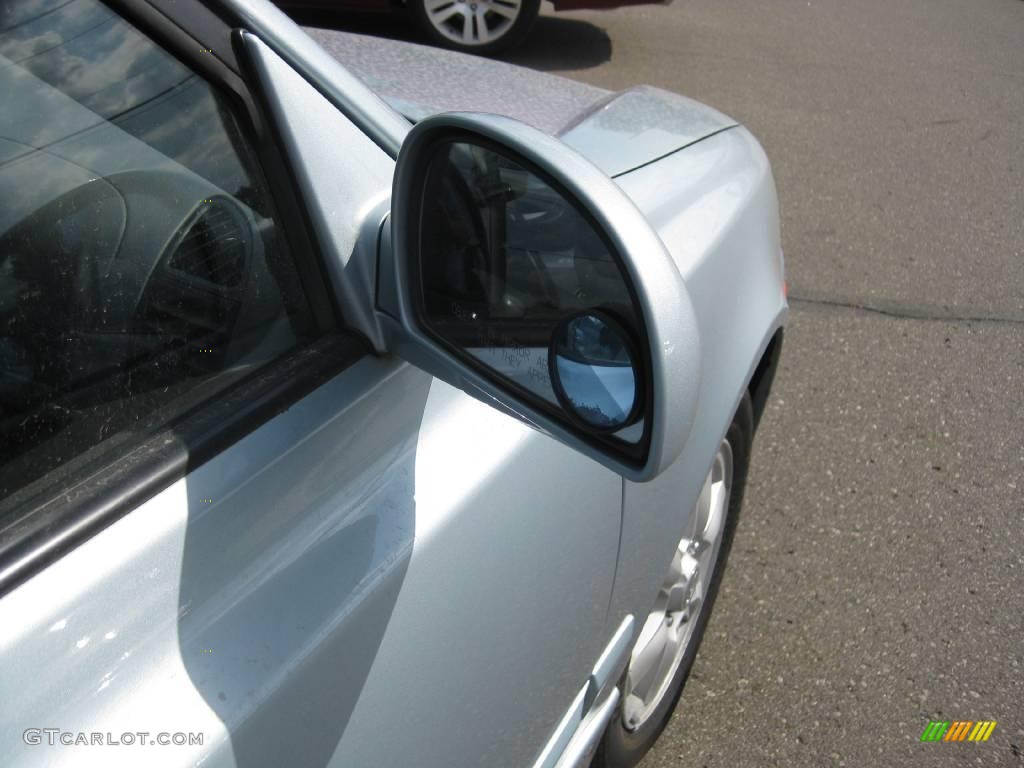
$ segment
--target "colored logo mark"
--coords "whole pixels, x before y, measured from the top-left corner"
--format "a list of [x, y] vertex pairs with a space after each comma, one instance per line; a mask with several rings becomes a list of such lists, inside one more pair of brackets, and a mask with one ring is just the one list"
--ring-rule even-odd
[[921, 736], [921, 742], [950, 741], [976, 741], [981, 742], [989, 739], [996, 725], [996, 721], [930, 721]]

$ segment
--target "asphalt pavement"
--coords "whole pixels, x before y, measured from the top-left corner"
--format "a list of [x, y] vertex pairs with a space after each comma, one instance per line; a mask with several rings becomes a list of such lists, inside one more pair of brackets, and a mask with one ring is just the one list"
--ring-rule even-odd
[[[739, 119], [763, 142], [776, 174], [793, 311], [776, 385], [756, 442], [744, 514], [708, 633], [673, 720], [643, 766], [1004, 766], [1024, 763], [1024, 68], [1024, 3], [1019, 0], [728, 0], [677, 0], [674, 5], [543, 16], [528, 44], [508, 59], [615, 90], [644, 82], [695, 97]], [[928, 720], [997, 720], [988, 743], [920, 743]]]
[[[616, 90], [644, 82], [695, 97], [739, 119], [760, 138], [772, 162], [779, 190], [792, 315], [776, 385], [757, 439], [745, 510], [712, 622], [673, 721], [643, 766], [1015, 766], [1024, 763], [1024, 275], [1024, 2], [1017, 0], [677, 0], [673, 5], [558, 14], [546, 9], [527, 43], [507, 60]], [[997, 720], [987, 743], [920, 743], [928, 720]], [[388, 23], [389, 34], [416, 40], [413, 29]]]

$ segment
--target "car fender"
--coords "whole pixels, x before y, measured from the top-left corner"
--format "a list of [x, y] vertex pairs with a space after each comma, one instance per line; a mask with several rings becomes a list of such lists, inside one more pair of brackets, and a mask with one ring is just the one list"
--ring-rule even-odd
[[681, 457], [660, 477], [646, 485], [624, 481], [623, 529], [618, 572], [608, 623], [612, 624], [626, 614], [645, 616], [653, 602], [677, 544], [683, 534], [718, 445], [728, 429], [738, 405], [773, 337], [787, 320], [783, 259], [780, 241], [777, 197], [770, 166], [760, 144], [745, 128], [737, 127], [714, 135], [664, 159], [617, 178], [617, 182], [639, 206], [673, 255], [693, 300], [702, 344], [700, 397], [694, 424]]

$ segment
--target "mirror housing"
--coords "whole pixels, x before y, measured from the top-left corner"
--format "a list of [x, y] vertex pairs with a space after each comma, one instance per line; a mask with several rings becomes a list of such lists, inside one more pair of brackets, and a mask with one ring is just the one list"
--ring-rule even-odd
[[[393, 185], [390, 230], [383, 233], [377, 301], [390, 350], [431, 374], [524, 421], [635, 482], [653, 479], [679, 456], [693, 423], [699, 394], [701, 350], [695, 313], [681, 276], [665, 246], [630, 199], [609, 177], [554, 137], [510, 118], [472, 113], [445, 113], [422, 120], [408, 135], [399, 153]], [[587, 313], [605, 319], [630, 349], [637, 398], [621, 422], [602, 424], [580, 417], [550, 361], [557, 329], [564, 331], [573, 316]], [[521, 291], [501, 290], [509, 281], [493, 278], [491, 262], [505, 263], [511, 251], [543, 261], [547, 247], [550, 264], [573, 264], [574, 279], [590, 281], [562, 303], [547, 301], [542, 310], [563, 315], [552, 321], [550, 334], [524, 329]], [[480, 282], [479, 295], [491, 297], [480, 318], [475, 304], [437, 299], [439, 280], [467, 281]], [[567, 241], [551, 244], [543, 234], [541, 205], [555, 210], [561, 218], [543, 231], [570, 234]], [[541, 354], [544, 372], [532, 385], [516, 370]], [[533, 189], [532, 209], [517, 211], [515, 201], [529, 196]], [[604, 271], [599, 279], [585, 277], [581, 264]], [[475, 223], [456, 226], [465, 211]], [[457, 278], [446, 277], [449, 266], [459, 274]], [[532, 247], [544, 236], [544, 248]]]

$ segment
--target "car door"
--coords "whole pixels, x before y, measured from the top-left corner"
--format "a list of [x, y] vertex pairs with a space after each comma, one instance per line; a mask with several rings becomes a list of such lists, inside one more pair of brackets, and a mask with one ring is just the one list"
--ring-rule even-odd
[[[376, 354], [344, 300], [359, 285], [310, 232], [308, 188], [297, 193], [280, 137], [233, 57], [228, 26], [196, 4], [170, 18], [143, 6], [115, 10], [92, 0], [8, 4], [0, 33], [0, 76], [8, 97], [0, 123], [0, 253], [3, 455], [0, 513], [0, 688], [7, 702], [0, 726], [0, 762], [9, 766], [80, 764], [251, 766], [524, 765], [535, 761], [582, 690], [622, 618], [608, 615], [619, 533], [623, 481], [599, 463], [393, 356]], [[331, 107], [338, 152], [339, 221], [374, 203], [389, 158]], [[359, 233], [354, 226], [334, 240], [355, 252]]]

